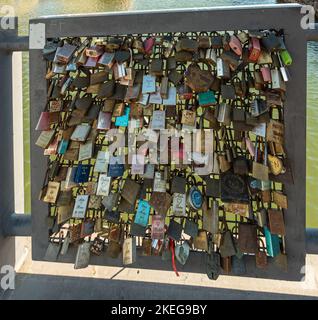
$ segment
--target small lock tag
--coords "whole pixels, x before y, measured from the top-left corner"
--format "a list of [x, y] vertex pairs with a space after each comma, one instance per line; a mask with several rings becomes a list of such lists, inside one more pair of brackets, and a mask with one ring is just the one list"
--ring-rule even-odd
[[87, 181], [86, 188], [86, 195], [95, 195], [96, 193], [97, 187], [97, 183], [93, 181], [89, 181], [88, 183]]
[[113, 210], [113, 208], [117, 207], [119, 198], [119, 193], [110, 193], [109, 195], [103, 198], [102, 203], [105, 209], [109, 211]]
[[70, 236], [68, 232], [64, 239], [60, 253], [61, 255], [65, 255], [67, 254], [70, 243]]
[[48, 184], [46, 194], [43, 199], [43, 201], [49, 203], [53, 204], [56, 203], [57, 199], [60, 189], [60, 184], [61, 183], [57, 182], [50, 181]]
[[224, 61], [220, 58], [217, 58], [217, 77], [223, 79], [229, 79], [230, 77], [230, 69], [229, 64]]
[[77, 195], [72, 215], [73, 218], [84, 219], [85, 217], [88, 204], [89, 196], [87, 195]]
[[288, 209], [288, 203], [287, 196], [282, 193], [283, 192], [274, 191], [272, 192], [273, 198], [273, 202], [279, 207], [283, 209]]
[[144, 174], [145, 166], [145, 159], [144, 155], [137, 154], [133, 154], [132, 156], [132, 160], [131, 173], [132, 175], [137, 174], [142, 175]]
[[266, 140], [272, 142], [283, 145], [284, 143], [284, 126], [281, 122], [274, 120], [271, 119], [268, 125], [267, 124], [266, 136]]
[[190, 247], [187, 241], [184, 241], [181, 245], [177, 244], [175, 248], [175, 256], [177, 260], [181, 265], [185, 265], [189, 257], [190, 251]]
[[96, 255], [99, 256], [101, 255], [104, 249], [104, 240], [98, 237], [96, 237], [93, 242], [90, 249], [91, 252]]
[[181, 123], [184, 125], [186, 125], [195, 128], [196, 122], [196, 113], [194, 111], [188, 110], [183, 110], [182, 113]]
[[121, 244], [115, 241], [109, 241], [109, 243], [107, 249], [107, 254], [110, 258], [115, 259], [117, 259], [120, 254], [122, 250], [122, 248]]
[[162, 177], [160, 172], [155, 172], [155, 176], [154, 180], [153, 189], [154, 192], [166, 192], [166, 182]]
[[228, 212], [235, 214], [237, 214], [243, 217], [248, 218], [250, 217], [250, 209], [249, 204], [245, 203], [225, 203], [224, 206], [225, 211]]
[[150, 199], [149, 203], [154, 209], [158, 214], [165, 216], [170, 207], [172, 198], [171, 195], [166, 192], [153, 192]]
[[215, 95], [213, 91], [209, 90], [210, 91], [202, 92], [198, 93], [198, 97], [199, 105], [203, 107], [212, 106], [210, 105], [215, 105], [217, 101], [216, 100]]
[[278, 235], [276, 234], [272, 234], [269, 229], [265, 226], [264, 228], [264, 232], [266, 241], [266, 248], [267, 252], [270, 257], [276, 257], [280, 252], [280, 240]]
[[73, 133], [72, 134], [70, 139], [74, 141], [76, 141], [85, 142], [88, 135], [91, 129], [91, 126], [87, 124], [79, 124], [81, 125], [77, 125]]
[[152, 216], [152, 220], [151, 235], [151, 239], [155, 239], [160, 240], [164, 239], [165, 227], [165, 218], [161, 215], [157, 214]]
[[229, 126], [231, 122], [231, 115], [232, 109], [230, 105], [224, 102], [217, 106], [216, 111], [217, 121], [226, 125]]
[[100, 111], [98, 116], [97, 127], [98, 130], [109, 130], [111, 126], [111, 118], [112, 114], [109, 112]]
[[269, 228], [272, 235], [285, 235], [285, 227], [283, 213], [281, 210], [271, 209], [269, 209], [268, 212]]
[[258, 226], [247, 223], [239, 223], [238, 232], [238, 246], [239, 250], [243, 253], [247, 253], [254, 254], [257, 252], [257, 227]]
[[195, 221], [187, 219], [185, 223], [184, 229], [184, 233], [188, 235], [193, 238], [197, 237], [198, 233], [198, 225]]
[[212, 206], [210, 209], [206, 208], [206, 210], [203, 210], [203, 215], [202, 228], [208, 232], [212, 233], [213, 234], [217, 234], [219, 231], [219, 209], [218, 202], [215, 200], [212, 201]]
[[124, 110], [124, 114], [120, 116], [116, 117], [115, 124], [115, 126], [123, 127], [127, 127], [129, 122], [130, 108], [128, 105]]
[[174, 215], [179, 216], [186, 216], [186, 194], [178, 193], [174, 193], [173, 196], [173, 203], [172, 210]]
[[111, 177], [110, 177], [106, 174], [100, 174], [98, 182], [96, 195], [101, 196], [108, 196], [109, 194], [111, 182]]
[[261, 209], [257, 211], [257, 222], [260, 227], [263, 227], [267, 225], [267, 219], [268, 221], [267, 214], [267, 210], [265, 208], [261, 208]]
[[110, 159], [110, 155], [108, 151], [98, 151], [94, 168], [94, 172], [102, 173], [106, 173], [108, 170], [108, 166]]
[[181, 239], [182, 229], [183, 229], [182, 224], [179, 223], [171, 219], [167, 230], [167, 236], [176, 241], [179, 241]]
[[133, 204], [135, 203], [140, 190], [140, 184], [128, 178], [127, 180], [126, 178], [125, 184], [121, 193], [122, 197], [128, 201], [129, 203]]
[[57, 213], [58, 213], [57, 217], [57, 221], [58, 225], [60, 225], [68, 221], [72, 216], [73, 206], [71, 202], [69, 205], [58, 206], [57, 209]]
[[199, 229], [198, 234], [194, 239], [193, 243], [195, 248], [201, 250], [208, 251], [208, 239], [207, 232], [204, 230], [200, 230]]
[[249, 46], [249, 55], [248, 57], [249, 61], [253, 62], [257, 62], [261, 53], [260, 39], [259, 41], [259, 39], [255, 37], [251, 37], [250, 39]]
[[92, 158], [93, 150], [93, 144], [90, 140], [89, 142], [80, 145], [78, 160], [78, 161], [82, 161], [87, 160]]
[[120, 219], [121, 215], [119, 211], [110, 210], [105, 212], [105, 217], [104, 215], [105, 220], [106, 220], [112, 223], [118, 224], [120, 221]]
[[152, 75], [145, 75], [143, 76], [142, 89], [142, 93], [144, 94], [151, 93], [155, 93], [156, 91], [156, 77]]
[[148, 202], [148, 201], [143, 200], [139, 200], [139, 201], [136, 214], [135, 216], [134, 223], [144, 227], [146, 227], [148, 224], [149, 217], [151, 208], [149, 203]]
[[129, 265], [135, 263], [136, 259], [136, 238], [134, 237], [130, 237], [132, 238], [126, 238], [123, 244], [123, 264], [125, 265]]
[[99, 210], [101, 208], [101, 204], [102, 198], [101, 196], [94, 195], [90, 195], [89, 199], [88, 208], [88, 209], [92, 209]]
[[52, 262], [57, 261], [59, 253], [60, 253], [61, 248], [61, 244], [60, 242], [54, 243], [55, 242], [50, 242], [45, 254], [44, 259], [46, 261], [50, 261]]
[[70, 229], [70, 243], [73, 243], [79, 241], [81, 238], [82, 223], [79, 223], [79, 224], [71, 226]]
[[88, 267], [89, 263], [90, 255], [90, 249], [91, 245], [89, 242], [85, 242], [85, 243], [79, 245], [78, 248], [75, 261], [74, 269], [79, 269]]
[[158, 130], [165, 129], [165, 111], [157, 110], [156, 109], [153, 113], [153, 115], [151, 123], [151, 129], [154, 130]]
[[141, 255], [144, 256], [151, 256], [152, 254], [152, 240], [149, 238], [143, 238], [142, 240]]

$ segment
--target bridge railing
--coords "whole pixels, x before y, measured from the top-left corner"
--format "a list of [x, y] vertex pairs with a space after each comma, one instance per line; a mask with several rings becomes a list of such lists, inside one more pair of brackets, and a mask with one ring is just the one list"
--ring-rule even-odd
[[[42, 57], [41, 42], [47, 38], [75, 36], [103, 36], [121, 34], [128, 34], [199, 31], [230, 30], [285, 29], [286, 42], [294, 62], [290, 69], [292, 77], [288, 84], [285, 108], [285, 120], [286, 148], [294, 174], [294, 185], [285, 186], [289, 202], [289, 207], [285, 216], [287, 251], [289, 268], [288, 273], [283, 273], [271, 263], [266, 272], [256, 269], [254, 259], [247, 260], [247, 276], [291, 280], [300, 280], [303, 276], [301, 271], [305, 263], [306, 243], [306, 119], [307, 41], [318, 41], [318, 27], [312, 30], [303, 30], [300, 25], [301, 15], [299, 5], [273, 5], [271, 6], [247, 6], [158, 11], [148, 11], [56, 16], [44, 17], [30, 20], [30, 27], [40, 26], [36, 34], [30, 34], [30, 42], [40, 44], [38, 49], [30, 48], [30, 80], [31, 174], [31, 208], [32, 230], [30, 234], [30, 216], [14, 215], [13, 155], [12, 138], [13, 134], [12, 91], [12, 52], [28, 50], [27, 37], [19, 38], [15, 32], [7, 33], [0, 43], [0, 66], [2, 81], [0, 88], [0, 96], [2, 107], [0, 121], [2, 148], [0, 159], [2, 170], [0, 201], [0, 219], [3, 235], [32, 235], [32, 256], [34, 260], [43, 260], [47, 246], [48, 234], [46, 219], [47, 206], [38, 200], [47, 164], [41, 150], [34, 145], [38, 135], [33, 129], [46, 102], [46, 82], [42, 80], [46, 72], [46, 64]], [[150, 269], [171, 268], [159, 261], [157, 257], [140, 257], [136, 267]], [[202, 263], [200, 255], [192, 254], [184, 270], [192, 272], [202, 272]], [[103, 257], [92, 257], [91, 264], [121, 265], [121, 262]], [[308, 233], [308, 245], [312, 253], [317, 246], [317, 230], [310, 229]], [[67, 255], [58, 260], [61, 262], [74, 262], [76, 251], [71, 249]]]

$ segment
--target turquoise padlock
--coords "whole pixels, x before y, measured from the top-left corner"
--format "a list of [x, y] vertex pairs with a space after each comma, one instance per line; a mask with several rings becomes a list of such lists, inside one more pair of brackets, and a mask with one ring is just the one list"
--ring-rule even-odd
[[265, 226], [264, 225], [264, 230], [266, 242], [266, 246], [267, 252], [270, 257], [275, 257], [280, 254], [280, 239], [278, 235], [271, 234], [270, 230]]
[[209, 91], [204, 92], [200, 92], [198, 95], [199, 105], [202, 106], [208, 106], [216, 104], [217, 101], [216, 100], [214, 92], [209, 90]]

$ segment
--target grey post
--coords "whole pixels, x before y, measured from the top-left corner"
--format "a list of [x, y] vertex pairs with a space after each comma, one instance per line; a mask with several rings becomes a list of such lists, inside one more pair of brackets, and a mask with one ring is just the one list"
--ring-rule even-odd
[[17, 33], [18, 19], [15, 17], [15, 28], [11, 30], [0, 30], [0, 68], [1, 72], [0, 99], [2, 107], [0, 120], [1, 140], [2, 138], [0, 157], [1, 170], [0, 197], [0, 235], [5, 236], [27, 236], [31, 235], [31, 217], [26, 215], [20, 215], [14, 214], [15, 210], [14, 205], [14, 177], [13, 144], [13, 126], [12, 71], [12, 51], [23, 51], [28, 50], [28, 37], [18, 37]]

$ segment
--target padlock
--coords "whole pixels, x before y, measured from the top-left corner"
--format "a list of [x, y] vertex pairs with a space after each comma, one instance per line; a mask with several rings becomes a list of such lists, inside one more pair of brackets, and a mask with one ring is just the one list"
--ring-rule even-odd
[[261, 52], [261, 48], [259, 39], [255, 37], [251, 37], [249, 43], [249, 57], [248, 57], [251, 62], [257, 62], [259, 58]]
[[229, 126], [231, 122], [231, 117], [232, 109], [231, 105], [225, 102], [223, 102], [218, 105], [217, 106], [215, 110], [216, 113], [215, 114], [218, 122], [223, 124], [227, 126]]
[[255, 146], [255, 155], [253, 163], [252, 174], [253, 177], [259, 180], [264, 181], [268, 181], [269, 179], [269, 175], [268, 177], [269, 171], [269, 169], [267, 165], [267, 144], [265, 143], [264, 163], [262, 164], [256, 161], [258, 161], [259, 144], [258, 139], [256, 139]]
[[256, 267], [260, 269], [262, 269], [266, 268], [268, 263], [267, 262], [267, 258], [266, 247], [262, 239], [263, 238], [258, 238], [258, 243], [259, 241], [262, 245], [263, 246], [258, 246], [258, 249], [255, 255], [255, 259]]
[[242, 54], [242, 46], [241, 41], [235, 36], [237, 35], [231, 35], [229, 45], [232, 50], [239, 56], [243, 55]]
[[203, 202], [203, 198], [202, 194], [196, 185], [196, 182], [194, 176], [188, 176], [187, 178], [188, 186], [190, 187], [188, 192], [187, 199], [187, 203], [191, 206], [192, 210], [196, 211], [200, 209], [202, 206]]
[[220, 58], [217, 58], [217, 77], [223, 79], [230, 79], [230, 69], [229, 64]]
[[207, 231], [213, 234], [217, 234], [219, 231], [219, 206], [217, 200], [213, 199], [211, 208], [208, 208], [207, 204], [204, 204], [207, 206], [206, 210], [203, 210], [203, 215], [202, 228]]

